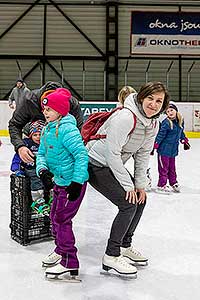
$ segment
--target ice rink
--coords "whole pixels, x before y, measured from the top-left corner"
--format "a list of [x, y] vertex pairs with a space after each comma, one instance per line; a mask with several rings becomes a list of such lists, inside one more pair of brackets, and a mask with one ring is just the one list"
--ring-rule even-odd
[[[2, 300], [91, 300], [200, 300], [199, 284], [200, 280], [200, 172], [200, 139], [190, 139], [191, 151], [184, 151], [180, 144], [180, 153], [177, 159], [177, 167], [178, 179], [181, 186], [181, 193], [167, 196], [158, 194], [154, 192], [148, 193], [148, 201], [140, 223], [137, 229], [134, 240], [134, 246], [149, 258], [149, 266], [138, 268], [138, 279], [126, 280], [115, 276], [101, 275], [101, 259], [104, 252], [112, 221], [117, 209], [89, 186], [84, 200], [78, 214], [74, 220], [74, 225], [81, 267], [80, 272], [81, 283], [67, 283], [63, 281], [47, 281], [44, 276], [44, 271], [41, 267], [41, 259], [53, 250], [54, 244], [52, 240], [23, 246], [11, 239], [9, 226], [10, 218], [10, 175], [9, 171], [10, 163], [13, 153], [13, 148], [8, 138], [2, 138], [3, 144], [0, 149], [0, 193], [1, 197], [0, 214], [0, 288]], [[150, 162], [154, 188], [157, 182], [157, 162], [155, 154]], [[130, 162], [129, 167], [132, 167]]]

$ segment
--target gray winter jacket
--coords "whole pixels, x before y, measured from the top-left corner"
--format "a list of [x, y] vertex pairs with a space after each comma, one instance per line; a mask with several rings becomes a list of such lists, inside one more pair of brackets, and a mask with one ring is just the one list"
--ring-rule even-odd
[[[105, 166], [110, 168], [118, 181], [125, 191], [130, 191], [136, 188], [140, 189], [144, 189], [146, 184], [146, 171], [148, 166], [151, 150], [152, 150], [155, 137], [158, 131], [158, 122], [154, 119], [148, 119], [141, 114], [136, 105], [134, 100], [138, 95], [135, 93], [129, 95], [126, 99], [124, 105], [124, 109], [115, 112], [101, 127], [98, 132], [100, 134], [106, 134], [106, 138], [104, 139], [89, 142], [88, 146], [90, 161], [94, 164]], [[124, 165], [132, 155], [134, 159], [134, 173], [135, 187], [134, 186], [129, 173]], [[136, 117], [136, 126], [133, 133], [129, 134], [134, 126], [133, 112]]]
[[27, 88], [25, 83], [24, 82], [21, 88], [18, 88], [17, 86], [13, 88], [13, 89], [8, 99], [8, 103], [9, 105], [13, 104], [14, 100], [15, 101], [16, 107], [17, 107], [24, 102], [23, 101], [23, 100], [29, 98], [29, 96], [31, 92], [29, 89], [30, 88]]

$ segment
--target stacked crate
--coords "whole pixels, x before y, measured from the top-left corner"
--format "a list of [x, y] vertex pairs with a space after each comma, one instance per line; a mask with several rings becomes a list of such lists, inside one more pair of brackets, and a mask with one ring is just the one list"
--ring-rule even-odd
[[11, 238], [21, 244], [26, 245], [33, 241], [44, 239], [51, 237], [50, 220], [48, 216], [39, 215], [32, 210], [31, 207], [32, 202], [30, 186], [30, 182], [29, 178], [20, 176], [16, 176], [15, 174], [11, 174], [10, 178], [11, 178], [10, 186], [11, 194], [11, 221], [10, 225], [11, 233]]

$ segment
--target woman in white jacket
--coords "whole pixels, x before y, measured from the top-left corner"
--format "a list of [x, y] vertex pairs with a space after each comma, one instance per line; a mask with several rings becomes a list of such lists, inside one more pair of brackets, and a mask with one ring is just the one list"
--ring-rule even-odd
[[[148, 259], [143, 256], [135, 249], [131, 245], [132, 237], [141, 217], [146, 201], [145, 184], [146, 186], [146, 172], [148, 165], [150, 154], [158, 128], [156, 118], [167, 108], [169, 101], [169, 95], [164, 85], [160, 82], [149, 82], [141, 87], [139, 93], [132, 93], [125, 99], [124, 108], [114, 113], [101, 127], [98, 132], [100, 134], [105, 134], [107, 138], [89, 142], [88, 147], [90, 161], [89, 166], [89, 182], [94, 188], [118, 207], [118, 212], [113, 222], [105, 254], [103, 257], [103, 269], [107, 271], [113, 269], [121, 274], [130, 275], [137, 275], [137, 268], [127, 262], [127, 258], [132, 262], [147, 264]], [[134, 179], [127, 170], [124, 165], [130, 157], [134, 157]], [[132, 133], [130, 133], [134, 126], [134, 122], [133, 113], [136, 117], [136, 125]]]

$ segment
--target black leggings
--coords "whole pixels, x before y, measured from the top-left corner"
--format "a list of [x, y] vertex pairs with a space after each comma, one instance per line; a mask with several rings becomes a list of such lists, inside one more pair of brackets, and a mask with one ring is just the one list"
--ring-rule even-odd
[[120, 256], [120, 247], [127, 247], [131, 246], [132, 237], [142, 215], [146, 202], [146, 200], [144, 204], [132, 204], [125, 200], [126, 193], [117, 180], [114, 176], [111, 170], [107, 167], [98, 167], [89, 163], [89, 182], [94, 188], [108, 199], [115, 205], [117, 206], [119, 210], [113, 222], [106, 250], [106, 254], [112, 256]]

